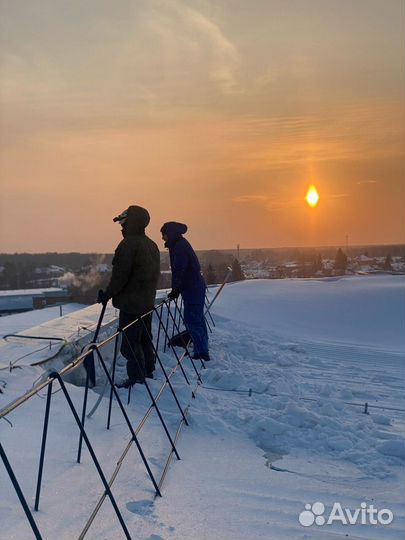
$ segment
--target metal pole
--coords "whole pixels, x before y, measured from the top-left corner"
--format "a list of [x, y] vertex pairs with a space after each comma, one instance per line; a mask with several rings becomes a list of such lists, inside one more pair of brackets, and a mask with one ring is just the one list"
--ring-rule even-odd
[[214, 327], [216, 326], [215, 322], [208, 308], [209, 308], [209, 302], [206, 292], [205, 294], [205, 306], [206, 310], [205, 312], [209, 317]]
[[[159, 488], [162, 489], [163, 484], [169, 469], [172, 460], [173, 452], [174, 451], [171, 451], [168, 457], [161, 477], [159, 483]], [[186, 425], [188, 425], [185, 417], [183, 418], [182, 418], [177, 429], [174, 440], [175, 444], [177, 444], [183, 424], [186, 423]], [[185, 411], [186, 415], [188, 412], [189, 406], [188, 405]]]
[[[158, 352], [159, 348], [160, 340], [161, 328], [160, 324], [158, 324], [158, 331], [156, 343], [156, 349]], [[163, 309], [163, 303], [160, 307], [160, 318], [162, 317]], [[154, 314], [158, 315], [157, 314], [157, 310], [158, 309], [154, 308]]]
[[39, 467], [37, 481], [36, 495], [35, 502], [35, 511], [38, 511], [39, 507], [39, 503], [41, 487], [43, 468], [45, 453], [47, 434], [49, 419], [50, 408], [52, 393], [52, 381], [48, 387], [46, 404], [45, 411], [44, 423], [42, 439], [41, 448]]
[[[176, 360], [177, 363], [180, 368], [185, 379], [188, 385], [189, 384], [190, 386], [190, 383], [178, 355], [176, 349], [175, 351], [175, 347], [172, 347]], [[161, 325], [165, 335], [165, 346], [169, 339], [168, 332], [163, 323], [160, 317], [158, 315], [159, 320], [159, 324]]]
[[99, 333], [101, 328], [102, 321], [105, 313], [107, 304], [105, 303], [102, 304], [102, 309], [99, 317], [96, 329], [94, 334], [93, 341], [94, 342], [96, 342], [98, 338]]
[[[115, 375], [116, 363], [118, 351], [118, 343], [120, 335], [121, 334], [117, 334], [115, 341], [114, 348], [114, 353], [112, 371], [112, 381], [114, 385], [115, 379]], [[110, 389], [109, 405], [108, 409], [107, 428], [108, 429], [110, 429], [111, 416], [112, 408], [112, 402], [113, 392], [111, 387]]]
[[204, 313], [203, 317], [204, 315], [205, 322], [208, 329], [210, 333], [212, 333], [212, 329], [209, 323], [208, 319], [205, 315]]
[[[84, 359], [84, 366], [91, 382], [94, 387], [96, 383], [95, 374], [95, 370], [94, 357], [92, 353]], [[97, 341], [107, 304], [103, 302], [101, 312], [98, 321], [97, 326], [93, 338], [93, 343], [96, 343]]]
[[[83, 427], [85, 423], [88, 393], [89, 383], [89, 373], [90, 372], [86, 371], [86, 380], [84, 396], [83, 403], [82, 412], [82, 416], [81, 420]], [[80, 432], [79, 440], [79, 444], [77, 458], [77, 463], [80, 463], [82, 446], [82, 432]]]
[[107, 481], [100, 465], [85, 431], [83, 424], [81, 423], [78, 415], [64, 383], [58, 372], [53, 372], [50, 376], [58, 380], [75, 420], [81, 432], [99, 475], [112, 504], [127, 539], [131, 540], [130, 534], [123, 519]]
[[1, 443], [0, 444], [0, 456], [2, 459], [11, 481], [12, 481], [15, 490], [29, 522], [36, 539], [38, 540], [42, 540], [42, 537], [37, 526], [24, 496], [11, 466], [9, 462], [6, 454]]
[[210, 311], [212, 306], [215, 302], [217, 298], [220, 294], [228, 281], [232, 273], [232, 268], [230, 267], [228, 267], [228, 272], [218, 290], [214, 296], [207, 309], [207, 311]]
[[[199, 381], [202, 385], [202, 381], [203, 382], [197, 369], [190, 353], [187, 346], [185, 347], [186, 351], [189, 358], [196, 374]], [[204, 364], [203, 360], [200, 360], [203, 367], [204, 368], [205, 368], [205, 364]], [[177, 332], [180, 333], [180, 330], [178, 326], [177, 328]], [[177, 302], [175, 299], [176, 306], [177, 308]], [[184, 325], [184, 320], [182, 316], [183, 323]], [[172, 314], [170, 314], [172, 318], [173, 320], [173, 318]]]
[[165, 305], [167, 310], [166, 323], [165, 339], [164, 346], [164, 352], [166, 352], [166, 350], [169, 338], [168, 335], [169, 316], [170, 304], [170, 299], [168, 303], [164, 302], [163, 301], [162, 306]]

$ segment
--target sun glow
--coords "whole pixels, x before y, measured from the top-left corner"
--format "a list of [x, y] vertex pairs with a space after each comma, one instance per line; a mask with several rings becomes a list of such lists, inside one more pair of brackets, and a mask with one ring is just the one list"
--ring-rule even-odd
[[310, 207], [313, 208], [318, 204], [319, 200], [319, 194], [315, 186], [311, 185], [308, 190], [307, 194], [305, 198]]

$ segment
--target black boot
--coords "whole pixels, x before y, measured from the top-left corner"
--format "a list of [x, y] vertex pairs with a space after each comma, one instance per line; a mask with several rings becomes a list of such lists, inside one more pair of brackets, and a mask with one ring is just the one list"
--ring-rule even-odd
[[186, 348], [188, 343], [190, 339], [190, 335], [188, 331], [186, 330], [182, 332], [173, 336], [173, 337], [168, 340], [168, 345], [171, 347], [179, 347]]
[[202, 360], [206, 362], [211, 360], [211, 359], [208, 352], [204, 353], [196, 353], [190, 357], [194, 360]]
[[129, 388], [138, 383], [138, 384], [142, 384], [144, 383], [144, 379], [138, 378], [140, 379], [131, 379], [127, 378], [120, 383], [115, 383], [115, 386], [118, 388]]

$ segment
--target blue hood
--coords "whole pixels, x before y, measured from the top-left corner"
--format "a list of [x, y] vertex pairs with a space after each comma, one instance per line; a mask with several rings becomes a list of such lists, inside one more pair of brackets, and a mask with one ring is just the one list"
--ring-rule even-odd
[[170, 244], [177, 240], [182, 234], [186, 233], [188, 229], [187, 225], [181, 223], [175, 222], [167, 222], [162, 226], [161, 231], [163, 234], [167, 235], [168, 239], [168, 244]]

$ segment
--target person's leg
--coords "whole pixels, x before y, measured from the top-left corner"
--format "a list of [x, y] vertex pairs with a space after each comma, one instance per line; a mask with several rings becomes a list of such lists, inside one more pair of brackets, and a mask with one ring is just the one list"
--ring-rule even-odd
[[152, 330], [152, 314], [150, 314], [143, 318], [145, 326], [142, 325], [142, 345], [143, 353], [145, 361], [145, 375], [152, 375], [155, 369], [155, 364], [156, 360], [154, 350], [151, 341], [153, 339]]
[[[140, 322], [137, 322], [123, 332], [120, 350], [121, 354], [127, 359], [127, 369], [128, 379], [132, 382], [143, 380], [145, 372], [145, 360], [141, 341], [142, 337], [142, 331], [143, 327]], [[130, 314], [120, 311], [119, 326], [123, 328], [138, 318], [138, 315]]]
[[208, 337], [204, 315], [204, 304], [194, 304], [184, 301], [184, 319], [186, 327], [189, 332], [193, 342], [194, 352], [195, 355], [208, 353]]

